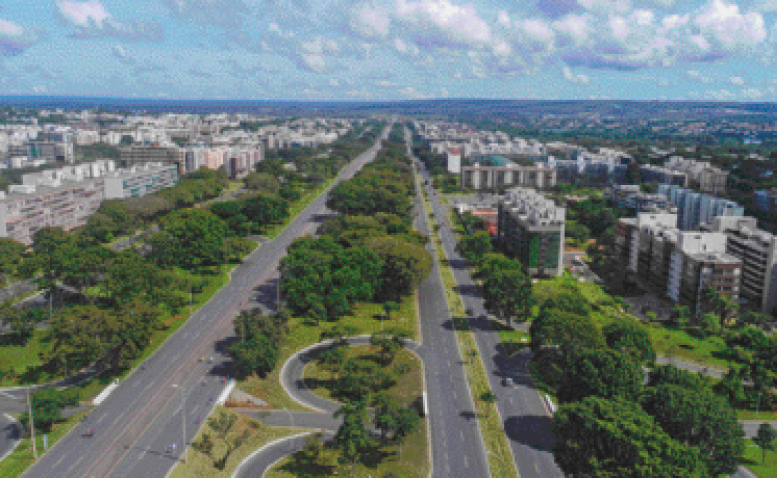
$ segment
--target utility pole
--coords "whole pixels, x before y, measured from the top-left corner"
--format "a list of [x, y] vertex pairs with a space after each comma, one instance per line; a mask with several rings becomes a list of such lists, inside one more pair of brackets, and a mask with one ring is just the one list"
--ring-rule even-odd
[[34, 460], [38, 458], [37, 448], [36, 444], [34, 428], [34, 419], [32, 407], [32, 399], [30, 393], [30, 389], [28, 386], [27, 390], [27, 396], [29, 415], [30, 421], [31, 437], [33, 448], [33, 454]]

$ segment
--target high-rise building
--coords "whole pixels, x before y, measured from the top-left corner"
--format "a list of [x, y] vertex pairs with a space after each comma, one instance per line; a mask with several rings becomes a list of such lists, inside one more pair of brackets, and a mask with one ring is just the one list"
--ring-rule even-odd
[[713, 222], [705, 226], [705, 230], [723, 233], [727, 236], [726, 252], [740, 259], [743, 263], [740, 295], [742, 299], [757, 307], [764, 313], [775, 314], [775, 308], [777, 304], [777, 237], [769, 232], [757, 228], [757, 222], [755, 218], [749, 217], [716, 217]]
[[166, 163], [144, 163], [132, 166], [128, 168], [108, 173], [103, 177], [106, 199], [125, 199], [133, 197], [141, 197], [175, 185], [178, 181], [177, 165]]
[[682, 172], [676, 171], [662, 167], [653, 165], [641, 166], [642, 178], [645, 183], [655, 183], [660, 184], [675, 185], [683, 187], [687, 185], [687, 175]]
[[686, 188], [673, 185], [661, 184], [658, 189], [659, 194], [666, 196], [678, 209], [678, 227], [683, 230], [697, 230], [701, 225], [712, 222], [715, 217], [722, 216], [742, 217], [744, 213], [744, 208], [735, 202], [718, 197], [696, 192]]
[[447, 151], [447, 167], [448, 171], [455, 174], [459, 174], [461, 171], [461, 160], [462, 156], [460, 148], [449, 148]]
[[534, 189], [512, 188], [507, 191], [504, 199], [498, 203], [498, 240], [507, 255], [516, 259], [522, 263], [526, 272], [533, 275], [548, 276], [560, 275], [563, 270], [563, 252], [565, 232], [565, 208], [557, 207], [552, 200], [546, 198]]

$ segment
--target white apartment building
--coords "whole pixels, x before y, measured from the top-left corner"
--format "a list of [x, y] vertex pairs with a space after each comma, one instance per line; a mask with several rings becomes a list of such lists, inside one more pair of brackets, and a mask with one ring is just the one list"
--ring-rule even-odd
[[461, 171], [461, 150], [457, 148], [449, 148], [447, 151], [447, 167], [448, 171], [455, 174], [459, 174]]
[[144, 196], [176, 185], [178, 181], [177, 165], [167, 163], [143, 163], [145, 164], [134, 165], [127, 169], [110, 172], [103, 177], [105, 194], [105, 199], [124, 199]]
[[757, 220], [752, 217], [721, 217], [715, 217], [713, 222], [704, 226], [705, 230], [723, 233], [728, 237], [726, 252], [740, 259], [743, 263], [741, 287], [741, 298], [760, 308], [763, 313], [773, 314], [777, 305], [777, 237], [769, 232], [757, 228]]

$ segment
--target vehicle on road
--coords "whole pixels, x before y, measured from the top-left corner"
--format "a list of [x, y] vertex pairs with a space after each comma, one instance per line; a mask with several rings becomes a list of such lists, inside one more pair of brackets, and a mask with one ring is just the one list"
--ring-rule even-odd
[[471, 316], [473, 314], [473, 310], [471, 308], [467, 308], [466, 310], [466, 314], [467, 316]]
[[514, 384], [513, 379], [509, 377], [505, 377], [507, 378], [503, 378], [502, 383], [503, 386], [512, 387]]
[[93, 428], [87, 428], [82, 434], [82, 436], [89, 438], [93, 437], [95, 432]]

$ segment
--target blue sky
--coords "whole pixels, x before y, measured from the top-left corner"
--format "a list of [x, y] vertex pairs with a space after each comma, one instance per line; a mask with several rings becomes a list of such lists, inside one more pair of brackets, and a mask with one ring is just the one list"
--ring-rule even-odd
[[0, 7], [0, 94], [76, 95], [184, 99], [391, 100], [426, 98], [584, 99], [777, 101], [777, 0], [373, 0], [367, 1], [299, 0], [6, 0]]

